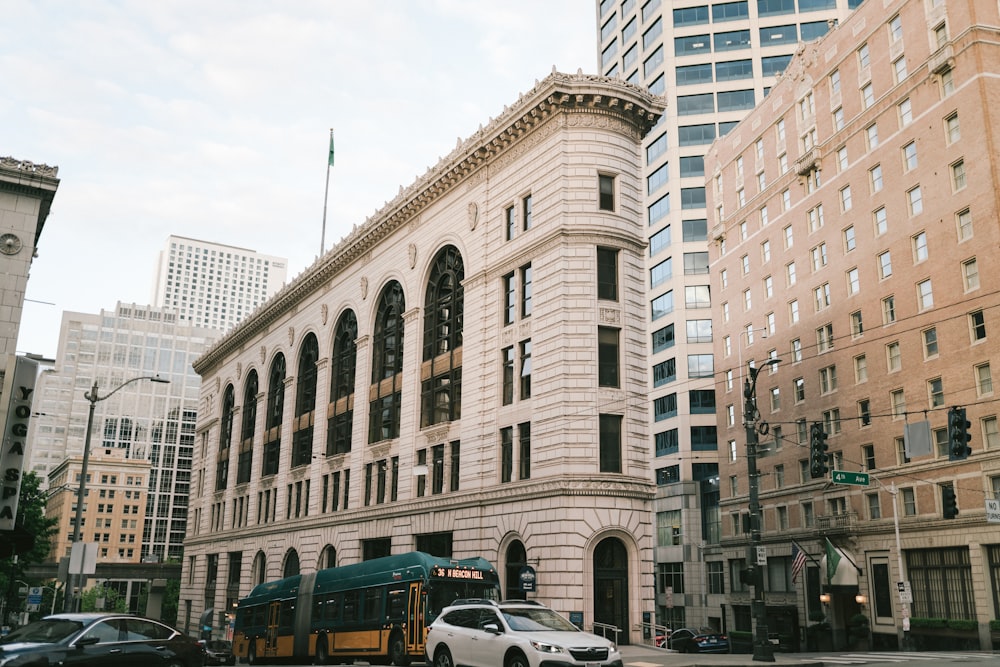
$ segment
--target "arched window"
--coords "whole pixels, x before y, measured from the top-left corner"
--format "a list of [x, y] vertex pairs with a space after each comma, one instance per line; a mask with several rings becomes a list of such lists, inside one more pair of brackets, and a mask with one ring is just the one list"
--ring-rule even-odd
[[433, 263], [426, 290], [424, 306], [424, 324], [423, 363], [421, 370], [421, 427], [452, 421], [461, 418], [461, 352], [463, 333], [464, 305], [464, 267], [461, 255], [454, 246], [447, 246], [437, 253]]
[[526, 551], [521, 541], [515, 540], [508, 547], [506, 551], [506, 575], [504, 583], [505, 589], [504, 600], [526, 600], [526, 593], [521, 587], [521, 572], [527, 565]]
[[299, 356], [298, 371], [296, 378], [296, 396], [294, 429], [292, 444], [292, 467], [309, 464], [312, 456], [312, 442], [317, 379], [317, 363], [319, 355], [317, 339], [312, 332], [305, 337]]
[[251, 575], [251, 580], [254, 585], [260, 584], [266, 582], [266, 557], [264, 553], [259, 551], [254, 558]]
[[215, 491], [223, 490], [227, 487], [228, 481], [229, 456], [233, 427], [235, 403], [235, 391], [232, 384], [227, 384], [223, 394], [220, 428], [219, 448], [216, 467], [216, 480]]
[[346, 311], [340, 317], [337, 324], [333, 348], [330, 394], [330, 404], [328, 408], [327, 456], [350, 452], [352, 438], [357, 351], [358, 323], [354, 311]]
[[242, 484], [250, 481], [251, 474], [253, 442], [255, 431], [257, 408], [257, 395], [259, 391], [258, 376], [256, 370], [249, 370], [244, 385], [239, 456], [237, 470], [237, 484]]
[[373, 352], [369, 431], [369, 443], [398, 437], [399, 433], [402, 376], [404, 324], [403, 317], [405, 302], [401, 285], [393, 280], [382, 290], [378, 302], [372, 346]]
[[336, 550], [332, 545], [327, 545], [321, 553], [319, 561], [317, 566], [317, 570], [326, 569], [336, 567]]
[[295, 549], [289, 549], [286, 553], [283, 566], [282, 579], [300, 574], [300, 564], [298, 555]]
[[280, 451], [280, 434], [283, 417], [284, 385], [286, 369], [284, 356], [279, 353], [272, 362], [270, 370], [267, 394], [267, 411], [265, 421], [266, 432], [261, 474], [265, 476], [277, 474]]

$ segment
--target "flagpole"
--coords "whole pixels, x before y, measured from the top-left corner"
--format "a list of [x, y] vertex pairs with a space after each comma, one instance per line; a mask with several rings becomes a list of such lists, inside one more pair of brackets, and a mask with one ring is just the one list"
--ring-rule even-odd
[[327, 208], [330, 174], [331, 167], [334, 161], [334, 131], [332, 127], [330, 130], [330, 139], [328, 163], [326, 175], [326, 181], [324, 197], [321, 238], [321, 246], [320, 257], [325, 253], [325, 233], [327, 212]]

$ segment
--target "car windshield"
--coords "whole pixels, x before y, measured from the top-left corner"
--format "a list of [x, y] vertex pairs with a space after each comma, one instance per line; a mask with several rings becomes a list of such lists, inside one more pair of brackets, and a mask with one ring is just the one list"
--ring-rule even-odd
[[83, 626], [82, 622], [62, 619], [36, 621], [15, 630], [0, 640], [0, 644], [6, 644], [20, 642], [47, 643], [55, 643], [63, 640], [80, 630]]
[[513, 630], [530, 632], [535, 631], [560, 631], [575, 632], [579, 629], [556, 612], [548, 609], [526, 609], [506, 609], [502, 612], [508, 624]]
[[228, 641], [220, 640], [213, 640], [208, 642], [207, 648], [214, 650], [224, 651], [230, 649], [230, 645]]

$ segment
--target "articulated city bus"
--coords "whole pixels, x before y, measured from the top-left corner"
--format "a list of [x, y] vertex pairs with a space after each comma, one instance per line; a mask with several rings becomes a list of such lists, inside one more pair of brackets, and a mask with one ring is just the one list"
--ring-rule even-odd
[[342, 662], [361, 658], [371, 663], [407, 664], [412, 660], [423, 660], [426, 628], [443, 608], [457, 598], [477, 598], [500, 599], [499, 577], [495, 568], [484, 558], [456, 560], [434, 557], [422, 552], [411, 552], [290, 577], [256, 586], [247, 597], [239, 601], [236, 612], [233, 647], [235, 655], [252, 664], [261, 664], [268, 660], [292, 658], [323, 665], [330, 657]]

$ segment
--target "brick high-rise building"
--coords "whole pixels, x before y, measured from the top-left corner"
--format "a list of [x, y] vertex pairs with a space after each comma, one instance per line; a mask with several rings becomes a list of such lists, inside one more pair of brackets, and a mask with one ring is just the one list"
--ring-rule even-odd
[[[706, 557], [723, 575], [727, 604], [736, 614], [736, 629], [749, 629], [749, 594], [738, 575], [746, 565], [748, 480], [743, 419], [745, 361], [782, 360], [758, 374], [757, 395], [762, 451], [758, 464], [769, 627], [796, 631], [825, 614], [837, 649], [852, 642], [851, 620], [859, 613], [868, 617], [875, 647], [899, 647], [909, 618], [911, 646], [927, 648], [974, 646], [990, 649], [990, 620], [1000, 617], [1000, 528], [983, 508], [1000, 496], [1000, 435], [993, 370], [997, 365], [998, 299], [985, 271], [1000, 262], [998, 167], [998, 5], [974, 0], [869, 0], [820, 40], [803, 46], [759, 107], [715, 144], [706, 157], [713, 299], [717, 315], [714, 336], [720, 440], [727, 443], [721, 470], [722, 543]], [[953, 460], [948, 418], [952, 407], [963, 408], [971, 425], [971, 455]], [[827, 436], [830, 473], [813, 474], [810, 443], [813, 423]], [[792, 581], [792, 554], [797, 545], [814, 558], [797, 583]], [[842, 560], [831, 573], [819, 566], [825, 553]], [[909, 582], [913, 602], [901, 602], [897, 583]], [[949, 518], [950, 499], [957, 500], [958, 517]], [[936, 627], [930, 619], [950, 619]]]

